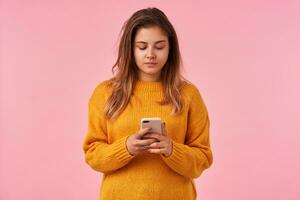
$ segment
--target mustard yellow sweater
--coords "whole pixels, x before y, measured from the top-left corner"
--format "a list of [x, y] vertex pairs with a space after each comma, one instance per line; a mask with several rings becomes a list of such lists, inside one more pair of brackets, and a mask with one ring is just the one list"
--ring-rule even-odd
[[[134, 92], [129, 103], [126, 108], [116, 120], [112, 121], [107, 120], [104, 114], [104, 109], [105, 103], [111, 93], [111, 88], [108, 87], [109, 79], [98, 84], [94, 90], [89, 100], [88, 125], [88, 130], [83, 145], [86, 162], [95, 170], [103, 173], [103, 176], [100, 193], [100, 199], [107, 200], [195, 200], [197, 195], [193, 178], [199, 177], [204, 170], [210, 167], [213, 161], [212, 151], [210, 147], [209, 130], [210, 123], [207, 109], [197, 87], [191, 83], [187, 84], [183, 87], [182, 93], [184, 101], [184, 108], [182, 114], [175, 116], [170, 115], [172, 108], [171, 104], [162, 106], [155, 102], [163, 100], [162, 86], [160, 82], [148, 82], [139, 80], [134, 88]], [[128, 151], [126, 147], [126, 141], [129, 136], [136, 133], [140, 128], [140, 119], [144, 117], [160, 117], [166, 124], [167, 133], [172, 140], [173, 146], [172, 154], [168, 157], [158, 154], [144, 153], [133, 157]]]

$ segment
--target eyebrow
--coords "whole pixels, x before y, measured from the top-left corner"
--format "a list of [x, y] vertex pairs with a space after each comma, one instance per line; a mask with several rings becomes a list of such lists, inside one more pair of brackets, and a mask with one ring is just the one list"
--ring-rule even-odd
[[[154, 42], [156, 43], [167, 42], [165, 41], [167, 40], [160, 40], [158, 41]], [[138, 41], [135, 43], [142, 43], [147, 44], [147, 42], [142, 41]]]

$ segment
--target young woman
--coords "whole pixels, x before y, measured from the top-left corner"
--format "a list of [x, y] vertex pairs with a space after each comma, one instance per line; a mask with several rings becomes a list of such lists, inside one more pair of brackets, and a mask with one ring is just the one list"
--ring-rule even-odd
[[[197, 87], [182, 77], [180, 73], [180, 52], [176, 32], [166, 16], [162, 11], [156, 8], [147, 8], [135, 12], [125, 24], [122, 29], [123, 33], [120, 41], [118, 58], [113, 67], [114, 76], [110, 79], [100, 82], [94, 90], [89, 100], [88, 131], [83, 144], [86, 162], [95, 170], [104, 173], [100, 193], [100, 199], [109, 200], [178, 200], [195, 200], [197, 195], [193, 178], [199, 177], [203, 171], [211, 166], [213, 159], [209, 137], [209, 129], [210, 123], [207, 109]], [[162, 133], [153, 132], [148, 128], [140, 128], [140, 119], [158, 116], [164, 122], [162, 126]]]

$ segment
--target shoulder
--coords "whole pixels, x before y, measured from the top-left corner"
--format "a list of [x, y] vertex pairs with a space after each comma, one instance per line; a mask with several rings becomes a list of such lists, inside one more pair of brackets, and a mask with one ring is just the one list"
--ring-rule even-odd
[[110, 90], [112, 87], [112, 79], [106, 79], [108, 80], [104, 80], [98, 83], [95, 88], [94, 91], [99, 92], [97, 91], [101, 92], [104, 92]]
[[188, 81], [184, 81], [182, 85], [182, 89], [181, 91], [183, 96], [184, 96], [190, 99], [194, 98], [198, 96], [198, 97], [200, 96], [201, 98], [200, 90], [199, 90], [197, 85], [192, 82]]
[[90, 102], [98, 102], [102, 100], [107, 100], [107, 99], [109, 95], [112, 90], [112, 80], [110, 79], [106, 79], [108, 80], [104, 80], [100, 82], [98, 82], [98, 83], [94, 88], [90, 97]]
[[200, 110], [206, 109], [206, 105], [199, 88], [200, 87], [191, 82], [186, 82], [184, 86], [182, 88], [182, 95], [183, 99], [187, 102], [188, 107], [191, 109], [200, 108]]

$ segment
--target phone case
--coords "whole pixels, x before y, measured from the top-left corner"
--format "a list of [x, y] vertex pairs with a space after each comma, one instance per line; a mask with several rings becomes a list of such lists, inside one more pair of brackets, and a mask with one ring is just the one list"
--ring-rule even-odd
[[160, 118], [159, 118], [142, 118], [141, 121], [141, 128], [151, 127], [151, 132], [163, 133], [162, 132], [161, 128], [162, 122]]

